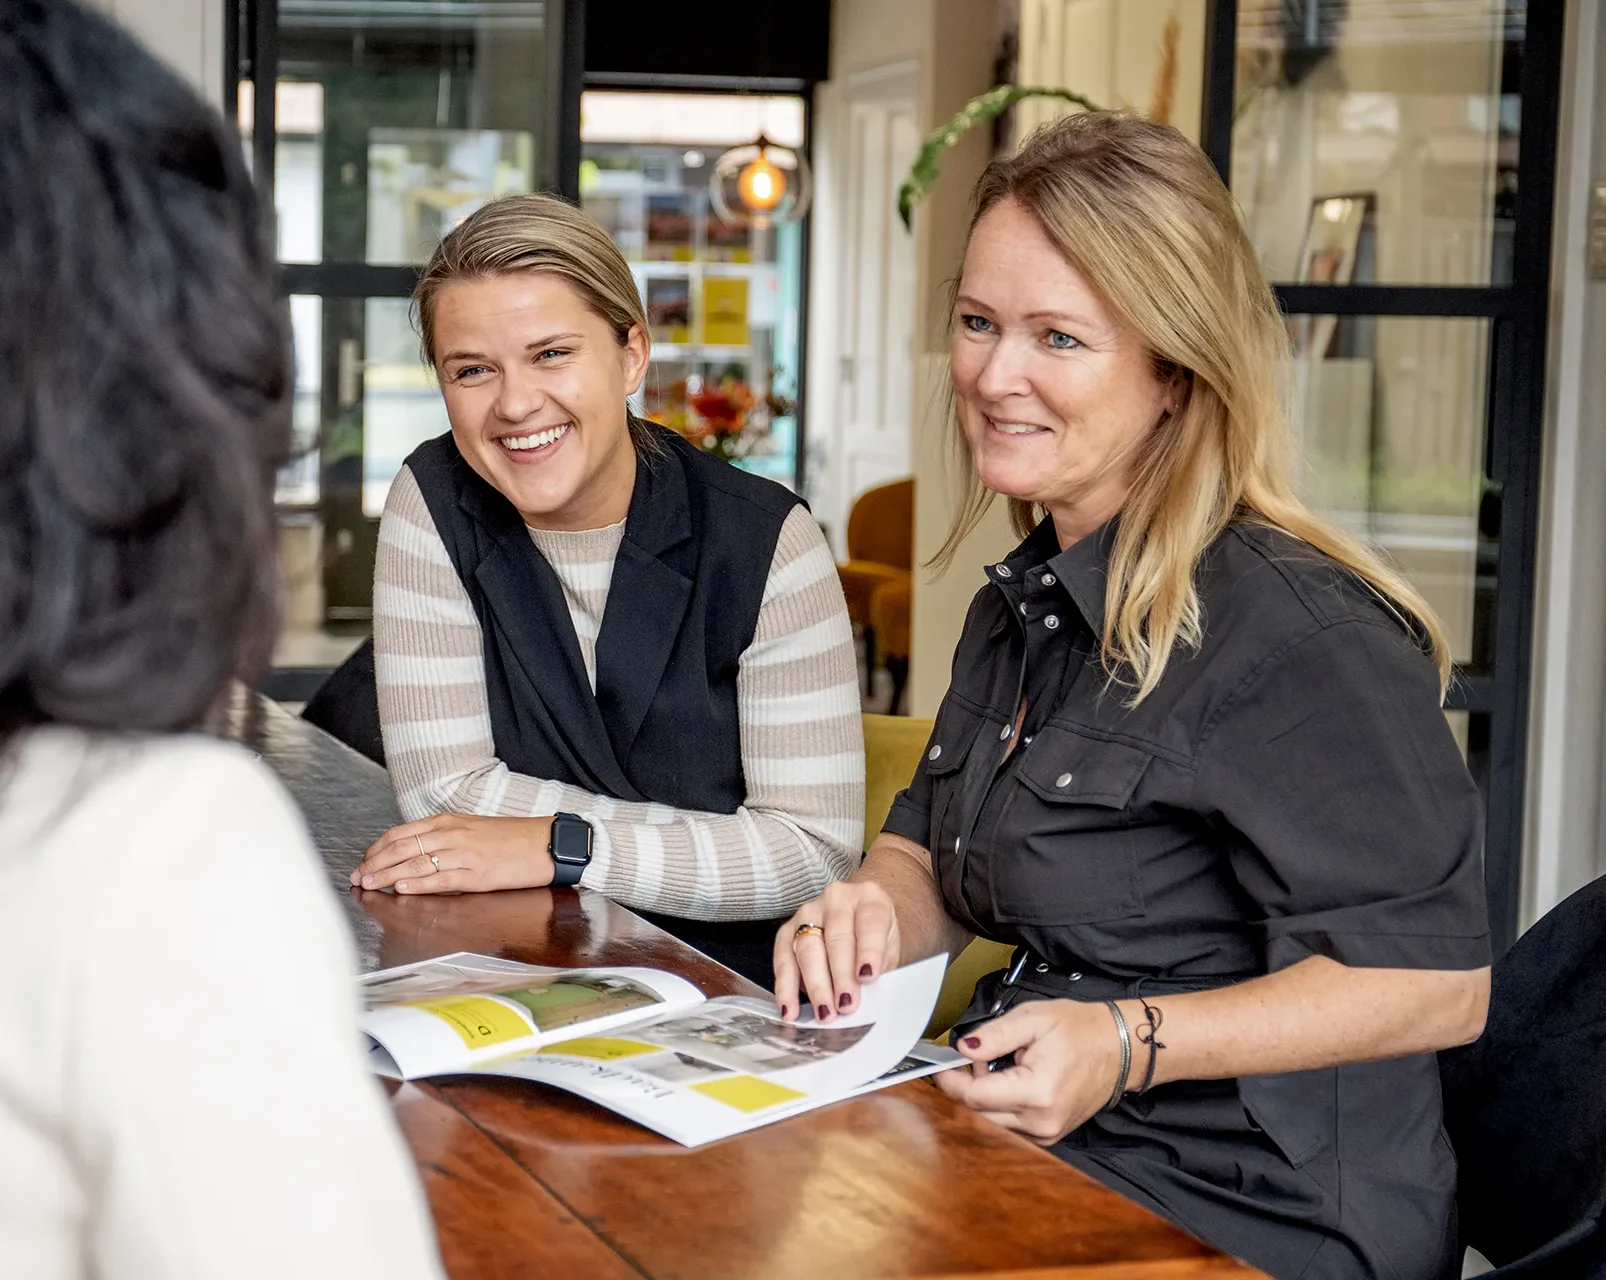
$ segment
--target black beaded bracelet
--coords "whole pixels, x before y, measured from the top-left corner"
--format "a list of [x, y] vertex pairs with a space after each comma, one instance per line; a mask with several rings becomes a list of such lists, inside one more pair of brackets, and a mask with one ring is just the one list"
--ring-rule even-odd
[[1163, 1011], [1151, 1005], [1140, 994], [1138, 998], [1144, 1011], [1146, 1021], [1144, 1026], [1138, 1028], [1136, 1033], [1139, 1041], [1148, 1046], [1148, 1062], [1143, 1082], [1136, 1092], [1141, 1096], [1151, 1087], [1156, 1070], [1158, 1050], [1165, 1048], [1165, 1044], [1157, 1039], [1157, 1033], [1163, 1019]]
[[1120, 1041], [1120, 1065], [1114, 1089], [1109, 1100], [1101, 1110], [1107, 1112], [1113, 1110], [1121, 1101], [1125, 1092], [1132, 1059], [1132, 1049], [1130, 1028], [1123, 1012], [1114, 1001], [1106, 1001], [1106, 1006], [1110, 1011], [1116, 1024]]

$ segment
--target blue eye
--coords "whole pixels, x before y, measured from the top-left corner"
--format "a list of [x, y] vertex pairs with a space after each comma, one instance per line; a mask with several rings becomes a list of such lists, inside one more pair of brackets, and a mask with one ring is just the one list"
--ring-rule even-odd
[[476, 378], [488, 372], [487, 367], [482, 365], [463, 366], [452, 373], [451, 378], [452, 382], [459, 382]]
[[970, 314], [960, 316], [962, 326], [970, 332], [979, 334], [992, 332], [992, 323], [984, 317]]
[[565, 356], [572, 353], [568, 349], [556, 348], [543, 350], [535, 357], [538, 362], [545, 360], [548, 357], [558, 357]]
[[1051, 329], [1048, 333], [1048, 344], [1052, 349], [1061, 350], [1071, 350], [1081, 345], [1078, 340], [1068, 334]]

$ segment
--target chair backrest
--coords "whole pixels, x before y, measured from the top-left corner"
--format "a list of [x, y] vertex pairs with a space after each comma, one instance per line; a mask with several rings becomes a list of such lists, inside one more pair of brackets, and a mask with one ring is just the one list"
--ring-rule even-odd
[[381, 766], [385, 763], [378, 708], [373, 645], [369, 637], [316, 690], [303, 708], [302, 718], [322, 729]]
[[849, 557], [909, 569], [913, 567], [914, 517], [914, 480], [908, 479], [869, 489], [855, 501], [849, 513], [846, 542]]
[[1475, 1043], [1439, 1054], [1447, 1131], [1459, 1162], [1458, 1198], [1462, 1240], [1498, 1266], [1524, 1276], [1584, 1276], [1582, 1254], [1603, 1255], [1602, 1214], [1606, 1206], [1606, 876], [1571, 895], [1537, 922], [1494, 967], [1489, 1015], [1484, 1035]]
[[863, 720], [866, 772], [864, 848], [868, 848], [880, 831], [897, 793], [910, 784], [933, 730], [933, 720], [913, 717], [865, 714]]

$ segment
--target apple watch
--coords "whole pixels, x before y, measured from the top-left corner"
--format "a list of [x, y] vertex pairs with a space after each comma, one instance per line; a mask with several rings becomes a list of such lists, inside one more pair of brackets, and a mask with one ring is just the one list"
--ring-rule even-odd
[[554, 864], [553, 887], [567, 887], [576, 885], [592, 859], [593, 830], [590, 823], [576, 814], [561, 812], [553, 814], [548, 852]]

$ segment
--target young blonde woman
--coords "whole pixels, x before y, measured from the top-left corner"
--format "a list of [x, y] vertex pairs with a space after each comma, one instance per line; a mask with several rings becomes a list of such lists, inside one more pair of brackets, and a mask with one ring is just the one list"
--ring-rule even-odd
[[452, 431], [415, 451], [392, 488], [381, 526], [375, 590], [375, 660], [385, 755], [407, 823], [383, 835], [353, 875], [354, 884], [412, 894], [582, 883], [644, 912], [698, 948], [768, 986], [775, 922], [859, 864], [863, 797], [862, 739], [850, 626], [830, 550], [803, 503], [783, 487], [728, 466], [627, 410], [648, 366], [647, 321], [628, 265], [602, 228], [581, 211], [551, 196], [508, 196], [477, 211], [441, 242], [415, 293], [425, 355], [438, 373]]
[[1426, 604], [1394, 571], [1306, 511], [1292, 494], [1277, 383], [1287, 354], [1281, 319], [1227, 194], [1201, 153], [1172, 129], [1110, 115], [1081, 115], [1048, 127], [984, 174], [956, 295], [951, 357], [961, 456], [971, 491], [948, 552], [995, 494], [1008, 498], [1024, 542], [995, 566], [972, 604], [925, 761], [855, 876], [802, 907], [776, 937], [777, 999], [789, 1017], [806, 998], [823, 1021], [855, 1005], [862, 981], [980, 934], [1019, 945], [1013, 966], [982, 981], [955, 1041], [976, 1066], [937, 1078], [946, 1092], [1275, 1277], [1429, 1279], [1453, 1273], [1455, 1161], [1443, 1135], [1434, 1050], [1476, 1038], [1486, 1012], [1489, 956], [1481, 868], [1480, 802], [1439, 707], [1450, 665], [1442, 633]]

